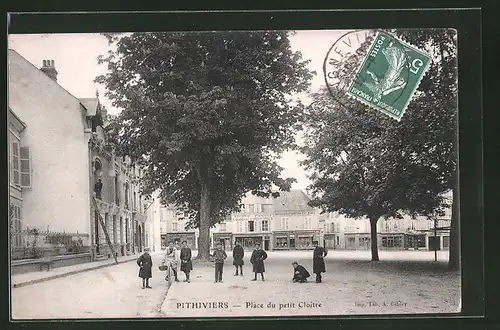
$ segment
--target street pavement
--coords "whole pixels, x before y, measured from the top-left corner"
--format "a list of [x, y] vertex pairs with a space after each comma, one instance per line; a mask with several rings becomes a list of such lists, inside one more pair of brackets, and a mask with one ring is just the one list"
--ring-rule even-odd
[[[124, 318], [175, 317], [285, 316], [310, 315], [331, 315], [458, 312], [460, 297], [460, 273], [446, 271], [447, 252], [441, 251], [438, 256], [440, 261], [434, 262], [434, 252], [413, 251], [395, 252], [380, 251], [380, 262], [371, 264], [369, 251], [332, 251], [326, 257], [327, 271], [321, 284], [314, 283], [314, 278], [307, 284], [291, 284], [292, 270], [291, 262], [296, 260], [312, 273], [312, 251], [295, 251], [269, 252], [266, 264], [266, 281], [251, 282], [250, 251], [245, 254], [244, 276], [235, 276], [230, 252], [226, 261], [223, 276], [224, 283], [214, 283], [214, 267], [195, 263], [190, 283], [174, 282], [169, 290], [163, 274], [157, 267], [160, 263], [161, 255], [153, 255], [153, 278], [151, 282], [152, 289], [142, 289], [142, 282], [138, 276], [138, 266], [133, 261], [12, 289], [12, 319]], [[184, 274], [180, 274], [180, 280], [184, 280]]]
[[[434, 262], [434, 252], [415, 251], [395, 252], [379, 251], [380, 263], [371, 263], [369, 251], [331, 251], [326, 259], [327, 274], [323, 274], [323, 283], [316, 284], [312, 272], [312, 251], [294, 251], [292, 252], [268, 252], [266, 263], [265, 283], [260, 280], [252, 282], [253, 275], [249, 261], [250, 253], [245, 254], [244, 276], [235, 276], [230, 253], [224, 267], [223, 283], [214, 283], [214, 268], [210, 265], [195, 265], [191, 283], [174, 283], [170, 288], [162, 308], [163, 314], [167, 317], [216, 317], [283, 316], [385, 314], [430, 313], [443, 313], [458, 312], [460, 304], [460, 273], [446, 271], [447, 252], [440, 252], [438, 256], [440, 261]], [[308, 269], [312, 276], [308, 283], [300, 284], [291, 282], [293, 272], [291, 263], [295, 260]]]
[[150, 281], [151, 289], [142, 289], [142, 281], [138, 276], [139, 266], [133, 261], [80, 273], [39, 283], [11, 289], [12, 309], [12, 319], [56, 319], [79, 318], [100, 318], [161, 317], [159, 310], [167, 292], [167, 283], [164, 279], [164, 273], [159, 271], [157, 266], [161, 263], [161, 254], [153, 254], [153, 277]]

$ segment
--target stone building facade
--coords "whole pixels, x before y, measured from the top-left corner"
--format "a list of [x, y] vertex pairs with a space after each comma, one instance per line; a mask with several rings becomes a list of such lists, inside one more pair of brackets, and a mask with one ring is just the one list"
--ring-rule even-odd
[[[100, 105], [98, 97], [82, 99], [77, 98], [57, 83], [57, 72], [54, 61], [44, 60], [40, 69], [13, 50], [8, 51], [8, 70], [9, 174], [10, 205], [12, 204], [11, 248], [15, 259], [34, 257], [21, 251], [35, 243], [45, 255], [59, 254], [62, 246], [78, 243], [80, 252], [92, 252], [92, 259], [112, 257], [111, 250], [108, 246], [92, 200], [94, 196], [98, 197], [98, 210], [105, 222], [112, 244], [119, 255], [138, 252], [149, 243], [146, 234], [145, 200], [139, 193], [138, 183], [142, 171], [132, 165], [129, 159], [115, 157], [112, 150], [107, 150], [103, 129], [107, 116], [105, 109]], [[95, 184], [100, 178], [103, 186], [99, 196], [95, 193]]]

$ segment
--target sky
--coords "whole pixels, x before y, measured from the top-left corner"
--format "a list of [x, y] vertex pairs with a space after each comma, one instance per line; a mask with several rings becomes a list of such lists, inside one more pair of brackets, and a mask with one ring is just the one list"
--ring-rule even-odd
[[[110, 114], [115, 114], [119, 112], [104, 95], [105, 87], [94, 82], [95, 77], [107, 72], [107, 66], [97, 64], [97, 56], [106, 55], [110, 47], [105, 37], [99, 34], [87, 34], [43, 34], [21, 35], [9, 35], [8, 42], [9, 49], [13, 49], [37, 67], [41, 68], [43, 60], [54, 60], [56, 69], [58, 73], [58, 83], [73, 95], [79, 98], [95, 97], [98, 90], [100, 102], [107, 108]], [[316, 30], [314, 31], [299, 31], [294, 35], [290, 37], [291, 46], [293, 51], [300, 51], [305, 59], [310, 59], [309, 69], [317, 73], [315, 77], [311, 82], [311, 93], [317, 90], [325, 83], [322, 71], [324, 59], [330, 47], [345, 31], [337, 30]], [[294, 177], [298, 182], [293, 184], [292, 189], [298, 189], [305, 190], [311, 182], [307, 179], [307, 174], [300, 166], [298, 162], [304, 159], [304, 155], [294, 152], [285, 152], [279, 162], [284, 169], [282, 173], [284, 177]], [[302, 96], [302, 101], [306, 104], [310, 102], [309, 98]]]

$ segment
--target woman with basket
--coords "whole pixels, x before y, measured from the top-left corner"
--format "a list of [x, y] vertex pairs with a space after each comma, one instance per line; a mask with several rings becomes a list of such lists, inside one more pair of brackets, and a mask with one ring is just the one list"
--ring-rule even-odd
[[170, 271], [172, 271], [176, 282], [179, 282], [177, 274], [177, 270], [176, 249], [172, 241], [170, 241], [168, 246], [165, 251], [164, 258], [163, 256], [161, 267], [160, 265], [160, 270], [167, 270], [167, 275], [165, 279], [165, 280], [169, 281], [170, 279]]

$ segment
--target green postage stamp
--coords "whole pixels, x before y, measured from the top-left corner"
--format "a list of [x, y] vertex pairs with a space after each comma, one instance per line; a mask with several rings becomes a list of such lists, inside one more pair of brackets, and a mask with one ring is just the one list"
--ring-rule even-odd
[[430, 56], [424, 52], [386, 33], [379, 32], [376, 36], [347, 92], [348, 95], [367, 105], [380, 111], [399, 121], [400, 121], [407, 107], [428, 67], [430, 60]]

